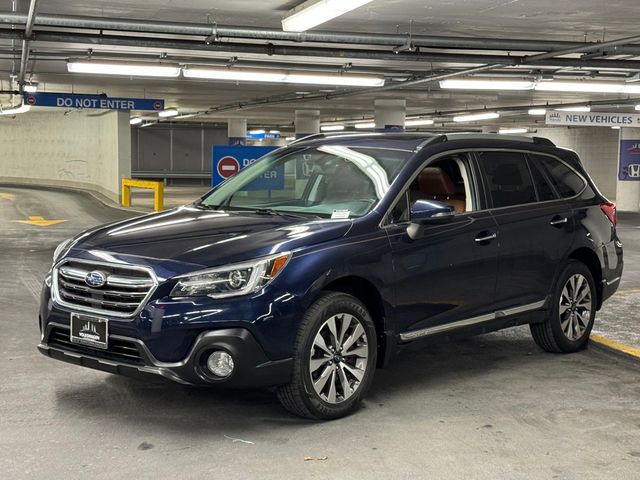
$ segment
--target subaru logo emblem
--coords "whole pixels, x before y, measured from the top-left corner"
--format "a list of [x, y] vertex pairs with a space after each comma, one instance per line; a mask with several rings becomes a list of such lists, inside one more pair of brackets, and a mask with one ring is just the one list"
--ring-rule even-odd
[[107, 279], [107, 275], [103, 272], [96, 270], [90, 272], [86, 275], [84, 280], [87, 285], [91, 287], [101, 287], [106, 284]]

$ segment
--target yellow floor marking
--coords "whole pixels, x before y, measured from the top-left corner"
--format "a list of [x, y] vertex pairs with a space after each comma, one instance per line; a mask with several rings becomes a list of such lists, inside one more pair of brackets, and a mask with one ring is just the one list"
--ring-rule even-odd
[[53, 225], [67, 221], [65, 220], [47, 220], [40, 216], [29, 216], [27, 220], [14, 220], [14, 222], [44, 227], [44, 226], [48, 226]]
[[640, 288], [632, 288], [634, 289], [629, 289], [619, 290], [614, 294], [616, 295], [624, 295], [631, 294], [640, 293]]
[[0, 198], [11, 201], [14, 201], [15, 199], [15, 195], [10, 193], [4, 192], [0, 192]]
[[633, 357], [640, 358], [640, 348], [638, 348], [626, 345], [607, 338], [596, 335], [591, 335], [590, 340], [594, 342], [607, 347], [624, 353]]

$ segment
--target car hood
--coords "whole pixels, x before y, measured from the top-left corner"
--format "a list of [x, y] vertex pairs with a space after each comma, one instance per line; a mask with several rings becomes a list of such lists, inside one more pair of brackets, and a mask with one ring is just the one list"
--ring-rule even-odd
[[193, 206], [185, 206], [100, 227], [83, 234], [72, 247], [72, 251], [95, 252], [106, 252], [128, 262], [133, 258], [158, 259], [164, 261], [208, 267], [231, 263], [283, 251], [290, 251], [300, 247], [327, 241], [344, 236], [352, 225], [352, 220], [317, 219], [294, 215], [261, 214], [243, 211], [216, 211], [199, 209]]

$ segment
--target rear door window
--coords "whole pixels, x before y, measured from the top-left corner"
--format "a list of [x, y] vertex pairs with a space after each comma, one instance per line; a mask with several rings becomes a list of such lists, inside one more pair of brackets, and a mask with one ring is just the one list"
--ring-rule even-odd
[[477, 153], [481, 172], [485, 179], [489, 196], [491, 200], [493, 208], [498, 208], [519, 205], [536, 202], [536, 193], [530, 171], [524, 154], [519, 152], [486, 151]]
[[552, 182], [559, 195], [563, 198], [569, 198], [577, 195], [585, 188], [585, 182], [578, 174], [562, 162], [552, 157], [544, 155], [530, 155], [534, 162], [540, 165]]
[[530, 164], [531, 173], [533, 178], [538, 197], [538, 201], [547, 201], [554, 200], [558, 198], [553, 188], [547, 179], [540, 166], [535, 162], [531, 161]]

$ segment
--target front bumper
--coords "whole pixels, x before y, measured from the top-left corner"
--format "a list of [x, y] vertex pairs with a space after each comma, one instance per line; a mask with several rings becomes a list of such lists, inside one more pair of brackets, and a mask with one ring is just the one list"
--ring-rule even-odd
[[[290, 380], [292, 368], [292, 359], [270, 361], [254, 337], [247, 329], [234, 328], [206, 331], [199, 334], [187, 356], [179, 362], [159, 362], [140, 339], [116, 335], [109, 335], [109, 349], [103, 350], [78, 345], [68, 341], [69, 326], [50, 322], [43, 333], [43, 341], [37, 346], [41, 353], [54, 359], [111, 373], [135, 377], [161, 376], [182, 384], [215, 386], [233, 388], [246, 388], [274, 386], [284, 384]], [[234, 360], [235, 368], [231, 376], [224, 378], [217, 377], [206, 371], [207, 354], [215, 350], [223, 350], [231, 354]]]

